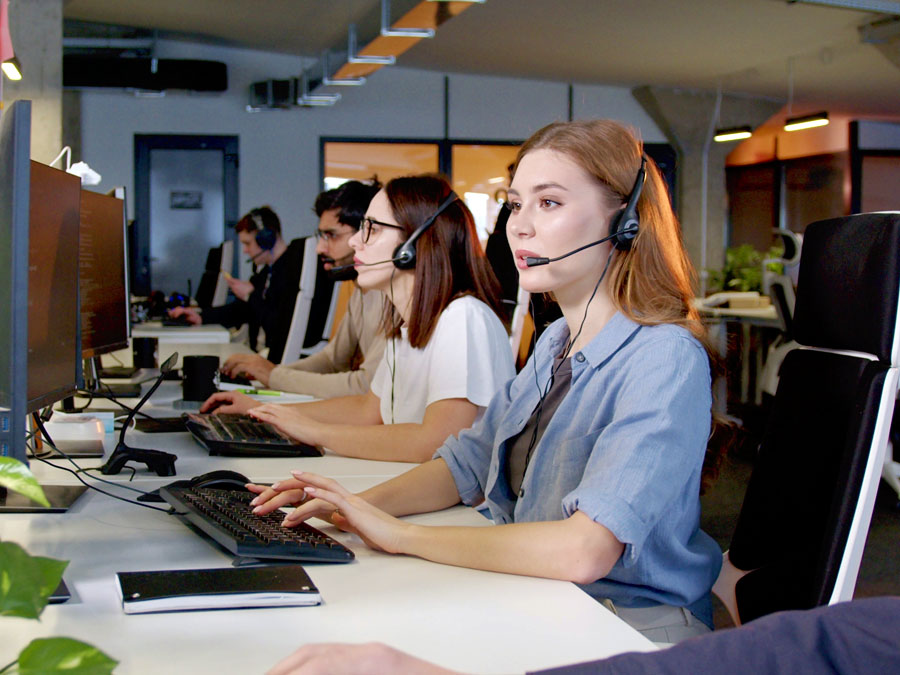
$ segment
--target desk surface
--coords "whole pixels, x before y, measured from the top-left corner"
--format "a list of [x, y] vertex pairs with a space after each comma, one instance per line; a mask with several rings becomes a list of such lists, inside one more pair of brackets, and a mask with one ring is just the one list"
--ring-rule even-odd
[[137, 338], [149, 337], [156, 338], [162, 343], [230, 343], [230, 331], [223, 326], [216, 324], [206, 324], [194, 326], [164, 326], [158, 320], [132, 325], [132, 337]]
[[[4, 618], [0, 662], [7, 663], [34, 637], [66, 635], [94, 644], [122, 662], [116, 673], [170, 672], [175, 673], [261, 672], [306, 642], [338, 641], [355, 642], [380, 641], [451, 668], [480, 673], [508, 673], [600, 658], [625, 651], [654, 649], [652, 644], [571, 583], [465, 569], [371, 551], [355, 536], [314, 522], [355, 551], [358, 560], [348, 565], [307, 565], [307, 570], [323, 595], [324, 605], [312, 607], [124, 615], [115, 592], [115, 572], [126, 571], [229, 566], [231, 557], [189, 530], [181, 521], [164, 513], [135, 507], [90, 491], [67, 514], [3, 514], [0, 518], [0, 539], [21, 542], [31, 553], [71, 560], [65, 576], [74, 596], [67, 604], [47, 607], [40, 622]], [[232, 468], [259, 480], [283, 478], [292, 467], [338, 476], [348, 488], [357, 492], [407, 469], [409, 465], [334, 457], [285, 459], [211, 458], [185, 434], [145, 434], [129, 431], [128, 440], [131, 445], [176, 451], [179, 478], [216, 468]], [[486, 526], [489, 522], [472, 509], [461, 507], [410, 518], [418, 523]], [[34, 471], [44, 484], [68, 482], [64, 474], [35, 462]], [[171, 481], [140, 471], [132, 484], [149, 489]], [[112, 480], [125, 482], [125, 472]], [[107, 448], [115, 444], [108, 434]]]

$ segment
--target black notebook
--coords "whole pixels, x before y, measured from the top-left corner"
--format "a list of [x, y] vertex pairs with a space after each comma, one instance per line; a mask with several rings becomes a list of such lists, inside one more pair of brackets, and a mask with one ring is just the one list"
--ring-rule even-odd
[[117, 586], [124, 612], [130, 614], [154, 612], [263, 607], [319, 605], [322, 601], [318, 590], [301, 565], [275, 565], [260, 567], [227, 568], [129, 572], [117, 572]]

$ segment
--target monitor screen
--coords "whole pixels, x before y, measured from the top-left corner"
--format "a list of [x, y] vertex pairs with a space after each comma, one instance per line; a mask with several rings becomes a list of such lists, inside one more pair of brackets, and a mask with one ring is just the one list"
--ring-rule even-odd
[[28, 230], [30, 169], [30, 101], [16, 101], [0, 115], [0, 242], [0, 455], [9, 456], [27, 463], [25, 440], [25, 400], [26, 374], [24, 368], [14, 366], [24, 362], [27, 352], [27, 307], [25, 301], [27, 293]]
[[28, 248], [27, 302], [28, 308], [27, 361], [27, 411], [31, 412], [73, 394], [76, 389], [76, 365], [80, 358], [78, 347], [78, 277], [79, 259], [72, 253], [79, 250], [79, 214], [81, 195], [80, 178], [62, 171], [31, 161]]
[[83, 190], [81, 194], [79, 260], [79, 281], [81, 308], [81, 329], [82, 357], [89, 358], [128, 346], [128, 298], [126, 282], [126, 256], [124, 202], [120, 199], [91, 191]]

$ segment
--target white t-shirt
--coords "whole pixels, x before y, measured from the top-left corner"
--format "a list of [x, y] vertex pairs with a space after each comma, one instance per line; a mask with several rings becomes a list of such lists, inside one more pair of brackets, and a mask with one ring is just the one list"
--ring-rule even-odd
[[[479, 417], [497, 390], [516, 374], [508, 336], [496, 314], [483, 302], [471, 296], [463, 296], [452, 301], [441, 314], [432, 336], [423, 349], [414, 349], [409, 342], [405, 325], [401, 330], [401, 337], [386, 341], [383, 357], [372, 381], [371, 390], [380, 400], [383, 423], [422, 423], [427, 405], [436, 401], [453, 398], [465, 398], [480, 408]], [[395, 352], [397, 368], [393, 368]]]

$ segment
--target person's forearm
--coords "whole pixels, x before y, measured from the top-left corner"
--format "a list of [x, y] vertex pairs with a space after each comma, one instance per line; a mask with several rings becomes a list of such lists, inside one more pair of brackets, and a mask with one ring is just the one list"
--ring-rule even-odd
[[291, 367], [276, 367], [269, 375], [268, 386], [273, 389], [289, 392], [316, 396], [325, 399], [364, 394], [369, 391], [370, 383], [366, 372], [360, 370], [340, 372], [330, 372], [324, 373]]
[[445, 430], [431, 428], [427, 425], [408, 423], [401, 424], [360, 426], [353, 424], [353, 418], [345, 415], [341, 423], [320, 425], [312, 432], [312, 437], [308, 441], [327, 448], [343, 456], [387, 461], [424, 462], [429, 460], [446, 439], [448, 435]]
[[577, 512], [571, 518], [561, 521], [507, 524], [491, 527], [442, 527], [410, 525], [402, 532], [398, 552], [416, 556], [436, 562], [463, 567], [561, 580], [587, 584], [607, 575], [622, 553], [623, 547], [607, 529], [592, 521], [584, 514]]
[[372, 417], [372, 409], [367, 404], [368, 395], [359, 395], [339, 397], [326, 400], [291, 404], [284, 404], [319, 422], [330, 425], [347, 424], [359, 424], [364, 425], [381, 423], [380, 416], [376, 419]]
[[446, 509], [461, 502], [452, 475], [444, 460], [439, 458], [424, 463], [394, 478], [359, 493], [368, 502], [391, 515], [400, 516], [431, 512]]

